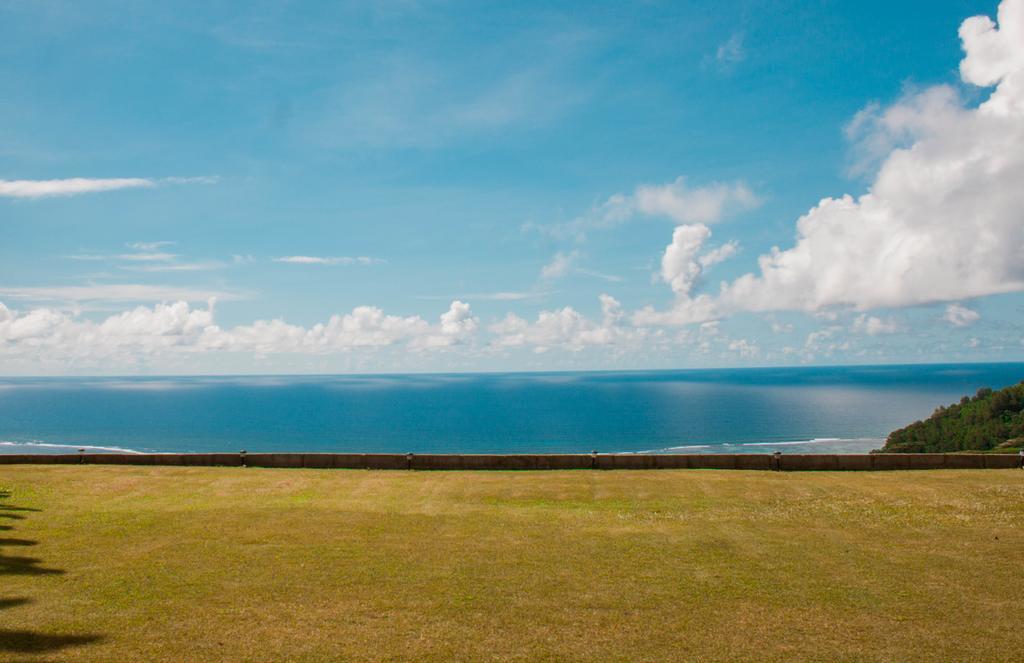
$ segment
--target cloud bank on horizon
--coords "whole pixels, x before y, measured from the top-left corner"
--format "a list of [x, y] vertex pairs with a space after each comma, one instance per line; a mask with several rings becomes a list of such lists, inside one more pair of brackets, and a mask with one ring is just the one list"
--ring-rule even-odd
[[[1002, 0], [995, 17], [967, 17], [958, 30], [964, 54], [958, 69], [963, 87], [947, 84], [909, 90], [891, 105], [869, 104], [846, 125], [858, 171], [869, 178], [865, 193], [824, 198], [796, 220], [794, 238], [788, 249], [776, 246], [756, 257], [756, 270], [736, 269], [748, 241], [731, 236], [729, 220], [760, 209], [769, 185], [721, 179], [702, 185], [692, 174], [660, 184], [638, 183], [629, 194], [615, 194], [568, 221], [524, 224], [522, 234], [553, 247], [524, 280], [522, 292], [479, 294], [477, 302], [529, 301], [532, 295], [558, 297], [557, 284], [576, 275], [628, 287], [640, 303], [664, 296], [668, 303], [630, 306], [602, 289], [592, 291], [601, 313], [589, 317], [576, 306], [545, 307], [531, 315], [509, 310], [484, 318], [473, 309], [474, 295], [463, 293], [435, 316], [397, 315], [373, 305], [360, 305], [308, 325], [291, 324], [278, 316], [221, 326], [215, 302], [253, 300], [259, 295], [221, 283], [214, 287], [183, 287], [107, 282], [103, 273], [82, 285], [0, 287], [0, 372], [159, 367], [197, 369], [211, 355], [230, 354], [255, 358], [393, 353], [393, 366], [417, 365], [418, 357], [433, 356], [426, 365], [489, 366], [491, 361], [523, 350], [540, 361], [554, 353], [601, 352], [639, 366], [678, 347], [741, 361], [825, 361], [853, 348], [915, 333], [907, 319], [928, 306], [940, 307], [929, 323], [955, 331], [979, 325], [978, 301], [1024, 289], [1024, 0]], [[169, 241], [131, 244], [131, 252], [80, 253], [67, 258], [107, 264], [122, 270], [210, 272], [241, 264], [315, 271], [334, 288], [358, 289], [374, 277], [355, 267], [397, 264], [389, 257], [323, 255], [284, 247], [265, 256], [183, 261]], [[0, 196], [43, 206], [45, 199], [129, 189], [149, 190], [175, 184], [217, 184], [217, 178], [0, 179]], [[616, 229], [648, 227], [650, 217], [675, 225], [631, 279], [600, 263], [598, 248]], [[717, 62], [740, 68], [754, 47], [737, 31], [715, 51]], [[795, 319], [815, 323], [802, 343], [788, 342], [770, 356], [765, 349], [773, 335], [792, 333]], [[764, 333], [725, 331], [728, 321], [746, 316], [762, 322]], [[729, 266], [733, 275], [712, 283], [712, 274]]]

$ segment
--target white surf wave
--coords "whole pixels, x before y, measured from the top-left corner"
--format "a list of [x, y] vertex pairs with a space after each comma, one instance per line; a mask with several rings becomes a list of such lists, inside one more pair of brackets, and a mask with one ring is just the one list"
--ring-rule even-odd
[[809, 440], [797, 440], [791, 441], [769, 442], [742, 443], [738, 446], [777, 446], [800, 445], [830, 443], [849, 441], [857, 441], [866, 440], [870, 438], [853, 438], [846, 440], [842, 438], [816, 438]]
[[749, 442], [745, 443], [739, 442], [712, 444], [688, 445], [682, 445], [642, 451], [628, 452], [623, 453], [652, 454], [678, 452], [701, 449], [709, 449], [716, 453], [735, 453], [735, 449], [749, 447], [777, 447], [811, 445], [840, 445], [858, 443], [868, 443], [879, 446], [885, 442], [885, 438], [873, 438], [869, 437], [851, 438], [826, 437], [803, 440], [786, 440], [774, 442]]
[[773, 442], [743, 443], [738, 446], [752, 446], [756, 447], [763, 446], [778, 446], [801, 445], [827, 444], [838, 445], [853, 443], [869, 443], [880, 446], [885, 443], [885, 438], [864, 437], [852, 438], [816, 438], [808, 440], [800, 440]]
[[663, 453], [671, 451], [702, 449], [708, 449], [719, 445], [705, 445], [687, 445], [647, 450], [635, 451], [614, 452], [620, 454], [652, 454]]
[[37, 441], [22, 442], [16, 441], [0, 441], [0, 447], [15, 448], [33, 448], [56, 449], [64, 449], [76, 452], [83, 449], [87, 451], [100, 452], [138, 454], [145, 453], [136, 450], [118, 447], [114, 447], [90, 445], [72, 445], [48, 443]]

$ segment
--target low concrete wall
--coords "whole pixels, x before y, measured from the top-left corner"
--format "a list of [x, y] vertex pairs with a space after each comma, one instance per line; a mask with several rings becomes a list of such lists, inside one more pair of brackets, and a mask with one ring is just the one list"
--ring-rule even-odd
[[799, 471], [844, 471], [958, 469], [1008, 469], [1022, 466], [1020, 457], [1014, 454], [697, 454], [356, 454], [308, 453], [122, 454], [121, 453], [51, 455], [43, 454], [0, 455], [0, 464], [92, 464], [206, 466], [243, 466], [273, 468], [331, 468], [397, 470], [494, 470], [629, 469], [717, 469]]

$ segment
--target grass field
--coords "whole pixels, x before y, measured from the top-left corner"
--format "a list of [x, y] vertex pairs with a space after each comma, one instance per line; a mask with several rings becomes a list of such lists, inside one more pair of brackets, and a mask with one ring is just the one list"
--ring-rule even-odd
[[849, 473], [770, 473], [714, 471], [447, 473], [189, 468], [0, 466], [0, 660], [59, 660], [591, 659], [1020, 660], [1024, 640], [1024, 472], [1016, 470]]

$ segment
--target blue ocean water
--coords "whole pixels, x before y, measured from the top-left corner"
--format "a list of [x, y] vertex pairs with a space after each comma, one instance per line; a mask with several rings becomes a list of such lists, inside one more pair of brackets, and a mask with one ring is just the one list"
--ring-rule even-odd
[[0, 453], [63, 452], [81, 447], [158, 452], [253, 451], [473, 453], [690, 451], [695, 452], [860, 452], [880, 447], [888, 431], [929, 415], [937, 406], [954, 402], [984, 386], [998, 388], [1024, 380], [1024, 364], [878, 366], [611, 372], [405, 375], [79, 378], [0, 378]]

